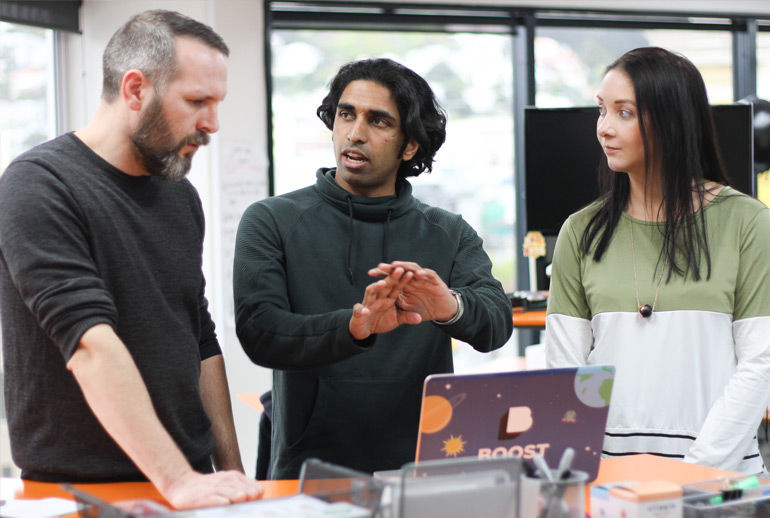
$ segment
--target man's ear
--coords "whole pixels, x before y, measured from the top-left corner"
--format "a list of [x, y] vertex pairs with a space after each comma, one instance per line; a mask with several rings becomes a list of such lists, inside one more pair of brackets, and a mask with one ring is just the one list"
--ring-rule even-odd
[[121, 88], [120, 92], [121, 96], [131, 110], [140, 111], [144, 103], [147, 99], [151, 86], [146, 76], [139, 69], [131, 69], [124, 74], [121, 84]]
[[402, 154], [401, 159], [405, 162], [411, 160], [419, 149], [419, 143], [412, 138], [407, 144]]

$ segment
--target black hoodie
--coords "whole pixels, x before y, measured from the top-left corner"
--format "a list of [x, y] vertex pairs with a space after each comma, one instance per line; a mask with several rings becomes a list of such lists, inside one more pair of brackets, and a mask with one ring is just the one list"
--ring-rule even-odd
[[[272, 478], [297, 478], [302, 462], [310, 456], [363, 471], [394, 469], [414, 460], [422, 385], [427, 374], [452, 372], [451, 336], [487, 353], [504, 345], [512, 332], [511, 305], [499, 282], [492, 277], [490, 261], [476, 232], [458, 215], [426, 205], [412, 196], [410, 182], [399, 179], [394, 196], [371, 198], [353, 195], [336, 184], [334, 169], [318, 169], [316, 185], [252, 204], [243, 215], [237, 234], [234, 267], [236, 332], [246, 353], [257, 364], [274, 369], [273, 400]], [[354, 304], [361, 301], [367, 285], [377, 280], [367, 274], [378, 262], [411, 261], [437, 272], [447, 285], [462, 294], [466, 312], [456, 323], [443, 327], [428, 321], [417, 325], [403, 325], [390, 332], [355, 341], [347, 331]]]

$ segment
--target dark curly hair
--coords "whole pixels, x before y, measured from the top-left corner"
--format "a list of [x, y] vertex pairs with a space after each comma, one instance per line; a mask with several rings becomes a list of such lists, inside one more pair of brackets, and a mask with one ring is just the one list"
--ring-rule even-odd
[[417, 176], [425, 171], [431, 172], [435, 155], [445, 140], [446, 115], [432, 90], [426, 81], [412, 70], [392, 60], [385, 58], [360, 60], [344, 64], [329, 84], [329, 92], [323, 100], [316, 113], [329, 129], [333, 129], [338, 102], [344, 90], [353, 80], [366, 80], [375, 82], [389, 89], [394, 98], [399, 111], [404, 139], [399, 155], [401, 155], [410, 140], [415, 140], [419, 145], [419, 149], [411, 159], [401, 163], [397, 177]]

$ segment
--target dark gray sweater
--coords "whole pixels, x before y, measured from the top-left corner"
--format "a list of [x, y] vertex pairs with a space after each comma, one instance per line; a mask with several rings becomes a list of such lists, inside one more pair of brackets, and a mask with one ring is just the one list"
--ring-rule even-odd
[[[512, 332], [511, 305], [499, 282], [492, 277], [490, 261], [476, 232], [458, 215], [424, 204], [412, 196], [409, 182], [398, 181], [396, 196], [369, 198], [351, 195], [336, 183], [333, 170], [320, 169], [315, 185], [253, 204], [244, 214], [237, 233], [234, 270], [236, 329], [243, 348], [255, 363], [274, 369], [272, 472], [273, 478], [297, 478], [303, 460], [311, 456], [364, 471], [392, 469], [414, 460], [422, 387], [426, 375], [453, 371], [451, 337], [467, 342], [480, 351], [490, 351], [504, 345]], [[448, 286], [463, 294], [465, 313], [454, 325], [439, 326], [430, 322], [408, 325], [357, 343], [347, 331], [353, 305], [362, 299], [366, 286], [376, 280], [366, 274], [381, 261], [409, 260], [436, 271]]]
[[73, 134], [67, 134], [18, 156], [0, 177], [0, 290], [6, 405], [13, 458], [26, 479], [63, 481], [141, 479], [141, 473], [95, 419], [67, 365], [83, 332], [99, 322], [111, 325], [129, 349], [145, 382], [160, 420], [192, 464], [204, 465], [216, 444], [199, 393], [200, 360], [221, 353], [204, 295], [204, 280], [201, 269], [204, 222], [199, 196], [189, 181], [174, 182], [153, 177], [134, 177], [121, 172], [96, 155]]

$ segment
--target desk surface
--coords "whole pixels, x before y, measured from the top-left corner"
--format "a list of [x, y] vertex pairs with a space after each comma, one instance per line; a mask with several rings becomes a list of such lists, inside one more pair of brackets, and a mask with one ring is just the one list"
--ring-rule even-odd
[[[598, 475], [593, 485], [615, 482], [633, 481], [664, 480], [680, 484], [733, 476], [739, 474], [650, 455], [634, 455], [612, 459], [602, 459]], [[121, 483], [87, 484], [72, 484], [77, 488], [105, 501], [112, 502], [136, 499], [149, 499], [167, 505], [167, 503], [150, 482], [127, 482]], [[58, 497], [72, 499], [71, 495], [54, 483], [33, 482], [10, 478], [1, 478], [0, 483], [0, 499], [36, 499], [48, 497]], [[262, 481], [265, 489], [265, 499], [296, 494], [298, 490], [298, 480]]]
[[606, 459], [602, 459], [597, 477], [591, 485], [598, 485], [615, 482], [632, 481], [637, 481], [641, 482], [657, 480], [663, 480], [681, 485], [690, 483], [727, 477], [741, 476], [741, 474], [709, 467], [692, 464], [677, 460], [645, 454]]
[[513, 323], [515, 328], [530, 328], [543, 329], [545, 326], [546, 310], [524, 310], [520, 308], [513, 308]]
[[[165, 505], [169, 505], [152, 484], [148, 482], [124, 482], [120, 483], [110, 483], [72, 484], [72, 486], [105, 501], [110, 502], [139, 499], [149, 499]], [[22, 480], [15, 478], [1, 478], [0, 483], [0, 500], [23, 499], [39, 499], [49, 497], [58, 497], [73, 500], [72, 495], [63, 489], [56, 483], [51, 483]], [[296, 494], [299, 486], [298, 480], [277, 480], [273, 481], [261, 481], [265, 491], [264, 498], [272, 498]]]

